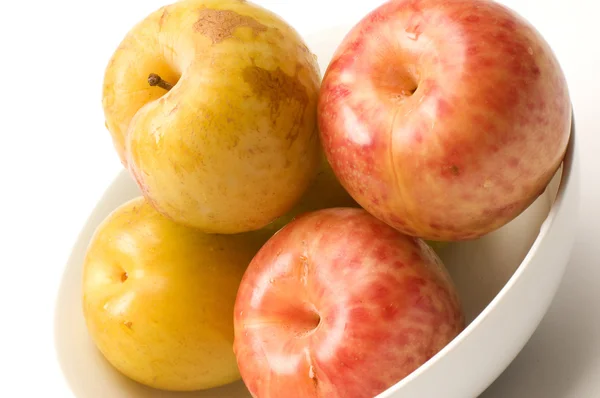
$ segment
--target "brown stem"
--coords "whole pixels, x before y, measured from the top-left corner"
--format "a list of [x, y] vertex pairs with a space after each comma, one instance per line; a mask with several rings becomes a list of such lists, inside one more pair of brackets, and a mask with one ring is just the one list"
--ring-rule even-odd
[[157, 86], [166, 90], [169, 91], [173, 86], [172, 84], [162, 79], [159, 75], [152, 73], [148, 76], [148, 82], [150, 86]]

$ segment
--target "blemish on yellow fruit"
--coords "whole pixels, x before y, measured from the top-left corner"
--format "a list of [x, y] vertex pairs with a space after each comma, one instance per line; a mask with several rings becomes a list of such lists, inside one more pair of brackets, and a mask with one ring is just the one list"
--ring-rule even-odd
[[161, 28], [163, 24], [165, 19], [169, 14], [169, 13], [165, 6], [163, 9], [163, 11], [159, 20], [159, 26], [161, 26]]
[[309, 100], [309, 98], [305, 88], [300, 81], [297, 76], [291, 76], [282, 71], [279, 67], [273, 71], [268, 70], [257, 66], [249, 66], [244, 69], [242, 74], [244, 81], [250, 85], [254, 93], [259, 97], [267, 98], [271, 104], [271, 112], [275, 121], [276, 115], [280, 114], [280, 108], [283, 100], [292, 100], [298, 102], [300, 105], [296, 114], [292, 116], [292, 127], [287, 133], [286, 138], [291, 146], [298, 136], [300, 132], [300, 128]]
[[175, 105], [171, 110], [170, 112], [169, 110], [169, 116], [171, 115], [179, 109], [179, 104]]
[[247, 27], [251, 28], [254, 35], [267, 30], [267, 27], [250, 17], [242, 15], [230, 10], [217, 10], [205, 8], [201, 9], [199, 18], [193, 27], [194, 30], [210, 38], [213, 44], [217, 44], [228, 38], [232, 37], [235, 30], [239, 27]]

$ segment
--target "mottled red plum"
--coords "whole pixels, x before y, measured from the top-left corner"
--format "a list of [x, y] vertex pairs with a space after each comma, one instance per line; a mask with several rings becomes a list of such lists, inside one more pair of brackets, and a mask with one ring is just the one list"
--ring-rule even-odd
[[351, 29], [338, 48], [324, 76], [319, 98], [318, 117], [323, 145], [332, 167], [344, 187], [364, 209], [404, 233], [432, 240], [460, 240], [477, 238], [506, 224], [526, 209], [543, 191], [559, 167], [564, 156], [570, 135], [571, 105], [566, 81], [558, 61], [548, 44], [530, 23], [505, 6], [488, 0], [399, 0], [388, 2], [375, 9]]
[[403, 234], [359, 208], [332, 208], [304, 214], [285, 226], [264, 245], [254, 258], [244, 274], [236, 299], [234, 321], [235, 336], [234, 349], [242, 378], [254, 397], [286, 397], [371, 398], [404, 378], [432, 357], [458, 335], [464, 326], [464, 318], [459, 299], [449, 275], [435, 252], [420, 239]]

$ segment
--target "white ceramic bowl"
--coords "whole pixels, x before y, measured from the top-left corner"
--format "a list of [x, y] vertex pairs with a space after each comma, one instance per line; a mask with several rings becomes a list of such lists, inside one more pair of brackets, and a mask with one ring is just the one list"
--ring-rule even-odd
[[[572, 247], [579, 203], [577, 158], [575, 154], [575, 139], [574, 128], [568, 152], [562, 167], [544, 194], [521, 215], [503, 228], [478, 240], [450, 245], [440, 254], [455, 281], [465, 309], [468, 325], [464, 331], [440, 352], [413, 373], [379, 396], [388, 398], [430, 398], [434, 397], [455, 398], [476, 397], [485, 390], [509, 364], [528, 340], [549, 306], [560, 281]], [[57, 353], [64, 375], [75, 395], [80, 398], [184, 398], [225, 397], [230, 398], [251, 397], [241, 381], [221, 388], [192, 393], [171, 393], [149, 389], [122, 376], [105, 361], [88, 336], [82, 313], [81, 291], [82, 263], [87, 245], [95, 229], [106, 216], [121, 204], [140, 194], [132, 179], [124, 170], [108, 188], [84, 226], [66, 266], [56, 305], [55, 338]], [[335, 48], [350, 27], [344, 26], [305, 38], [311, 48], [317, 55], [323, 72]]]

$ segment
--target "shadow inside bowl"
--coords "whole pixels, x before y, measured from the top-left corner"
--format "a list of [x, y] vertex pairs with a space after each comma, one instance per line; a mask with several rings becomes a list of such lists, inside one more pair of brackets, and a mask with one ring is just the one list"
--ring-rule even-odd
[[544, 193], [518, 217], [503, 227], [481, 238], [470, 241], [452, 243], [440, 252], [440, 256], [450, 273], [460, 295], [465, 313], [467, 324], [475, 319], [501, 290], [515, 272], [526, 256], [537, 237], [541, 227], [548, 215], [560, 184], [561, 168], [556, 174], [554, 178]]

